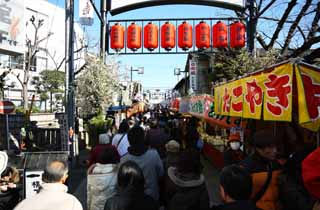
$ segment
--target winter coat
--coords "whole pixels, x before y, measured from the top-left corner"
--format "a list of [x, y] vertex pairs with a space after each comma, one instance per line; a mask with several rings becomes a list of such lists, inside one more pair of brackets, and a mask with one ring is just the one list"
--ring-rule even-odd
[[92, 172], [88, 174], [87, 185], [87, 202], [88, 210], [102, 210], [108, 198], [112, 197], [116, 192], [117, 176], [117, 165], [111, 164], [101, 164], [97, 163]]
[[64, 185], [59, 183], [46, 183], [41, 186], [41, 189], [39, 193], [31, 197], [24, 200], [16, 206], [14, 210], [83, 210], [81, 203], [80, 203], [76, 197], [68, 193], [67, 192], [68, 188]]
[[201, 174], [200, 176], [187, 178], [186, 175], [183, 179], [179, 176], [175, 167], [170, 167], [168, 170], [168, 176], [166, 180], [166, 187], [167, 205], [169, 210], [205, 210], [209, 209], [209, 198], [207, 188], [206, 188], [204, 176]]
[[14, 189], [9, 189], [5, 192], [0, 192], [0, 210], [12, 210], [19, 202], [20, 196], [19, 191], [22, 189], [18, 188], [12, 188]]
[[221, 205], [211, 208], [211, 210], [262, 210], [258, 208], [252, 202], [243, 200], [244, 201], [237, 201], [230, 203], [226, 203], [228, 204]]
[[147, 195], [142, 192], [141, 193], [137, 192], [131, 193], [125, 192], [121, 192], [123, 193], [118, 193], [114, 196], [112, 198], [108, 199], [105, 205], [104, 210], [158, 210], [158, 207], [156, 203], [151, 197]]

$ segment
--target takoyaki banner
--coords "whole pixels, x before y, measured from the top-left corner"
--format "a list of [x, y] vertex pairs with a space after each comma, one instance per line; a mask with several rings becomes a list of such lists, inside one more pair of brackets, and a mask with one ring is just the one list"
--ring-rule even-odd
[[154, 6], [173, 4], [187, 4], [202, 5], [215, 6], [229, 9], [238, 10], [244, 8], [246, 4], [246, 0], [109, 0], [109, 8], [112, 15], [113, 15], [132, 10], [145, 7]]
[[[319, 130], [320, 122], [320, 70], [307, 64], [299, 63], [291, 63], [289, 62], [266, 70], [251, 76], [247, 77], [219, 86], [215, 87], [214, 92], [214, 96], [215, 106], [214, 110], [216, 114], [254, 119], [260, 119], [272, 121], [292, 121], [292, 111], [299, 113], [299, 122], [302, 126], [307, 127], [313, 126], [312, 130]], [[298, 110], [293, 110], [293, 103], [298, 105]], [[293, 102], [293, 97], [299, 100]], [[295, 91], [293, 88], [297, 88]]]

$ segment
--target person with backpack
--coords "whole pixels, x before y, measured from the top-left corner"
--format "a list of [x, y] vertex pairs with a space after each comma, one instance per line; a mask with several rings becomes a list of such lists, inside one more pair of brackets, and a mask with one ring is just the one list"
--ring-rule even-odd
[[127, 121], [128, 120], [123, 120], [120, 125], [119, 128], [117, 135], [116, 133], [112, 140], [112, 145], [116, 147], [118, 152], [121, 158], [122, 157], [128, 153], [129, 142], [128, 139], [127, 134], [129, 130], [129, 125]]

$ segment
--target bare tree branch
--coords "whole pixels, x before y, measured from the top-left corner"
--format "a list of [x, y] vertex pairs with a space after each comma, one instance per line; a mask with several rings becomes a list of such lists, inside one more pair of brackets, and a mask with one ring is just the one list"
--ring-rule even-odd
[[258, 41], [263, 48], [263, 49], [267, 50], [267, 45], [263, 38], [262, 37], [260, 33], [257, 33], [256, 37]]
[[291, 26], [289, 30], [283, 47], [281, 51], [281, 54], [285, 56], [288, 54], [288, 48], [294, 34], [294, 32], [296, 29], [300, 21], [305, 14], [305, 13], [308, 9], [310, 6], [312, 2], [312, 0], [306, 0], [305, 4], [304, 5], [300, 11], [294, 22]]
[[297, 26], [298, 29], [304, 40], [305, 41], [306, 41], [306, 37], [303, 31], [300, 26]]
[[316, 58], [319, 58], [320, 52], [320, 48], [316, 48], [318, 49], [313, 50], [311, 53], [304, 57], [305, 61], [309, 63], [314, 63]]
[[[267, 17], [263, 16], [258, 19], [263, 19], [272, 21], [276, 22], [280, 22], [280, 19], [271, 17]], [[294, 21], [289, 20], [285, 20], [285, 23], [294, 23]]]
[[283, 27], [290, 13], [294, 7], [297, 3], [297, 0], [293, 0], [289, 2], [287, 7], [279, 22], [277, 27], [271, 39], [269, 44], [268, 45], [268, 49], [271, 49], [276, 41], [279, 35], [279, 34]]
[[267, 11], [276, 1], [277, 0], [271, 0], [260, 12], [260, 8], [258, 14], [256, 17], [253, 18], [257, 19]]
[[317, 3], [316, 13], [312, 22], [311, 26], [312, 26], [310, 31], [307, 37], [307, 41], [308, 40], [314, 36], [317, 31], [319, 27], [318, 25], [320, 18], [320, 2]]
[[318, 37], [313, 37], [309, 39], [307, 39], [307, 41], [300, 47], [293, 52], [290, 56], [291, 57], [298, 57], [302, 55], [305, 51], [310, 50], [310, 49], [312, 46], [313, 45], [319, 42], [320, 42], [320, 36], [316, 36]]

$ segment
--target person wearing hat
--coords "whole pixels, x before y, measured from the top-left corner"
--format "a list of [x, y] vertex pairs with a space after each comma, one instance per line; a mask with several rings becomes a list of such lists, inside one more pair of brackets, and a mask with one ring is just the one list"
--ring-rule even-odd
[[238, 132], [229, 135], [228, 145], [228, 149], [224, 152], [224, 166], [227, 166], [233, 164], [237, 164], [244, 159], [245, 156], [242, 150], [240, 149], [241, 145], [241, 140], [240, 135]]
[[305, 187], [311, 195], [313, 198], [317, 200], [313, 206], [313, 210], [320, 210], [320, 148], [319, 148], [315, 150], [304, 159], [302, 163], [302, 172], [303, 182]]
[[254, 150], [253, 154], [244, 159], [240, 164], [243, 167], [251, 174], [253, 182], [253, 190], [251, 200], [256, 203], [256, 206], [264, 210], [280, 210], [279, 191], [277, 181], [281, 170], [280, 166], [276, 160], [277, 154], [277, 149], [276, 145], [277, 141], [277, 137], [273, 135], [272, 131], [265, 130], [261, 130], [256, 132], [253, 136], [253, 140]]
[[178, 164], [179, 157], [180, 151], [180, 145], [177, 141], [173, 140], [171, 140], [165, 145], [166, 151], [166, 155], [165, 168], [168, 169], [170, 167], [176, 167]]

